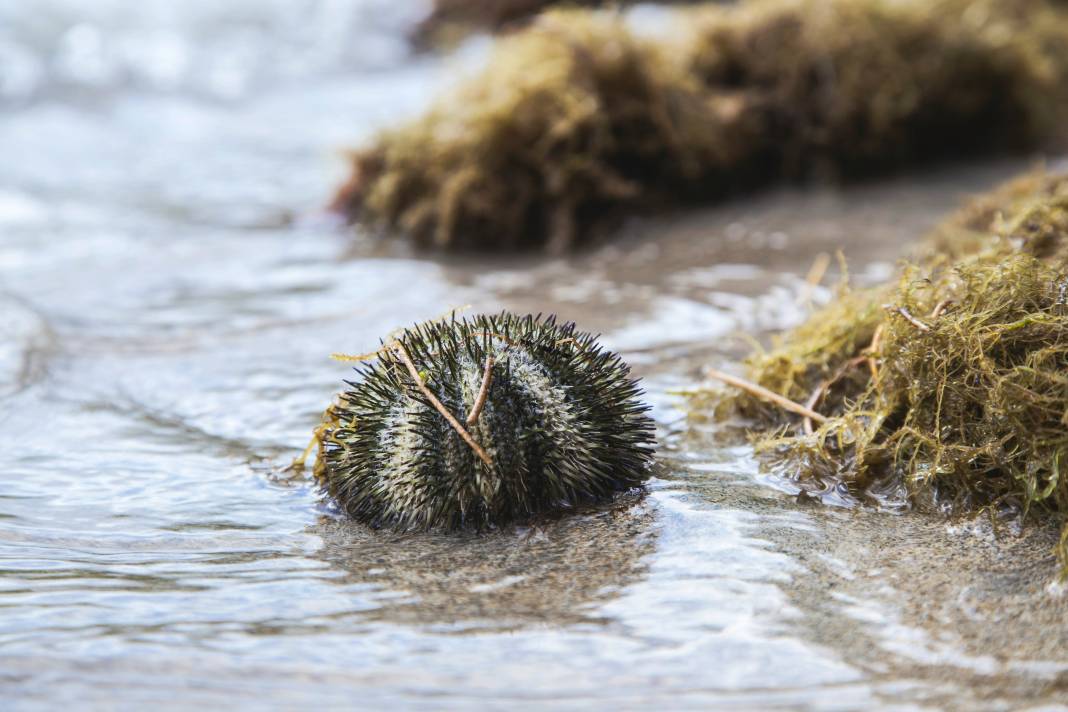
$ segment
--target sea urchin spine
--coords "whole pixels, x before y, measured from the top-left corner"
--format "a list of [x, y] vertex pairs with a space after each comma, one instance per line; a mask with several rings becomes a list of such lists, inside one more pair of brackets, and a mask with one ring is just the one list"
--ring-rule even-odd
[[387, 340], [373, 361], [358, 368], [360, 375], [327, 411], [324, 425], [317, 434], [321, 452], [315, 474], [331, 497], [353, 518], [375, 525], [406, 529], [480, 529], [607, 497], [613, 493], [640, 485], [647, 477], [653, 453], [653, 424], [639, 398], [641, 392], [621, 357], [598, 346], [595, 337], [549, 318], [506, 314], [426, 322]]

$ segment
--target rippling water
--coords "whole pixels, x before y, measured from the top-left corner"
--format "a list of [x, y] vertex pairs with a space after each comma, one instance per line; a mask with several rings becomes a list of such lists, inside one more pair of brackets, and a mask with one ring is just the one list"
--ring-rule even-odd
[[[1064, 599], [1053, 585], [1048, 531], [994, 540], [984, 526], [796, 504], [788, 484], [760, 473], [749, 449], [688, 418], [673, 390], [698, 380], [701, 364], [732, 360], [748, 348], [739, 332], [765, 333], [797, 321], [805, 312], [804, 274], [815, 255], [843, 245], [860, 280], [884, 277], [901, 246], [970, 192], [989, 185], [1020, 167], [993, 164], [836, 192], [779, 192], [687, 216], [631, 224], [617, 244], [566, 261], [421, 259], [354, 234], [318, 212], [342, 168], [335, 151], [418, 109], [455, 66], [478, 61], [477, 42], [449, 61], [407, 57], [402, 32], [421, 14], [416, 4], [360, 1], [131, 3], [0, 2], [0, 444], [0, 684], [6, 708], [301, 707], [313, 702], [370, 706], [616, 708], [908, 708], [958, 704], [994, 708], [1057, 702], [1068, 686]], [[660, 470], [646, 492], [577, 516], [480, 536], [401, 536], [372, 532], [338, 519], [307, 480], [283, 471], [348, 371], [327, 354], [365, 351], [393, 328], [469, 302], [478, 310], [554, 311], [604, 335], [644, 377], [662, 439]]]

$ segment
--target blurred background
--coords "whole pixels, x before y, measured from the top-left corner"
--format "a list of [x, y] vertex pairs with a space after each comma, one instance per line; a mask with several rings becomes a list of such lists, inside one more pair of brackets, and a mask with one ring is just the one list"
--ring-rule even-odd
[[[7, 709], [172, 709], [199, 705], [293, 709], [313, 703], [362, 707], [885, 709], [1056, 703], [1068, 674], [1066, 651], [992, 636], [987, 604], [1043, 621], [1038, 591], [987, 574], [1006, 545], [1043, 558], [1049, 543], [1040, 534], [1008, 543], [906, 514], [862, 517], [849, 507], [798, 508], [794, 484], [759, 469], [747, 444], [724, 444], [715, 426], [690, 422], [677, 390], [699, 381], [704, 365], [729, 363], [832, 296], [841, 250], [857, 285], [886, 280], [905, 246], [971, 195], [1030, 167], [1034, 153], [944, 164], [851, 185], [781, 186], [669, 214], [631, 216], [595, 247], [563, 255], [433, 255], [343, 220], [325, 208], [350, 170], [345, 151], [417, 116], [491, 57], [494, 29], [521, 27], [542, 3], [472, 3], [405, 0], [93, 0], [0, 0], [0, 445], [0, 684]], [[339, 520], [308, 477], [286, 470], [351, 370], [328, 355], [365, 352], [393, 329], [468, 304], [475, 311], [553, 312], [597, 333], [641, 375], [660, 430], [661, 468], [647, 493], [575, 518], [477, 536], [384, 535]], [[643, 4], [616, 9], [636, 31], [672, 40], [676, 9]], [[827, 491], [826, 504], [848, 504], [843, 492]]]

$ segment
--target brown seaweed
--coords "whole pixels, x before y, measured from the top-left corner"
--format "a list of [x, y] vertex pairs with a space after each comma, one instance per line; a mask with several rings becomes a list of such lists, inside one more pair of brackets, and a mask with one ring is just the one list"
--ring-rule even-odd
[[934, 232], [905, 264], [898, 285], [849, 293], [816, 314], [766, 352], [754, 355], [747, 364], [751, 381], [791, 400], [807, 403], [827, 419], [816, 427], [743, 391], [719, 403], [720, 415], [745, 415], [758, 423], [760, 449], [785, 464], [800, 479], [845, 481], [858, 493], [900, 484], [915, 504], [961, 512], [984, 508], [1032, 511], [1062, 519], [1068, 510], [1068, 287], [1068, 175], [1028, 175], [977, 201]]
[[826, 176], [851, 178], [945, 157], [1023, 149], [1048, 143], [1063, 132], [1068, 81], [1068, 13], [1046, 0], [937, 0], [933, 2], [878, 0], [756, 0], [738, 5], [679, 11], [684, 20], [681, 39], [638, 38], [616, 15], [576, 10], [548, 12], [531, 27], [500, 39], [488, 68], [436, 103], [423, 117], [385, 132], [353, 156], [352, 177], [338, 192], [334, 205], [352, 219], [383, 232], [407, 234], [418, 246], [454, 249], [508, 250], [541, 246], [557, 252], [595, 240], [624, 216], [671, 206], [707, 202], [771, 181]]

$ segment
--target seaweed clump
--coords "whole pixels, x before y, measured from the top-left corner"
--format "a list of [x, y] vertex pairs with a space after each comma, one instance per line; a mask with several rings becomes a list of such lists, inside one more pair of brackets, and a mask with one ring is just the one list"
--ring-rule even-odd
[[382, 134], [374, 145], [353, 155], [353, 176], [338, 194], [334, 204], [352, 218], [407, 234], [419, 246], [457, 249], [470, 248], [508, 250], [544, 244], [558, 251], [584, 239], [590, 229], [615, 207], [644, 200], [650, 186], [677, 187], [699, 177], [693, 151], [706, 134], [708, 116], [684, 73], [675, 68], [665, 52], [626, 33], [617, 20], [574, 12], [548, 14], [534, 27], [501, 40], [487, 73], [465, 85], [416, 122]]
[[620, 357], [599, 347], [594, 336], [576, 330], [574, 323], [557, 324], [555, 319], [506, 314], [426, 322], [391, 336], [327, 412], [316, 436], [320, 449], [315, 473], [322, 486], [349, 516], [373, 525], [408, 530], [482, 529], [603, 499], [616, 492], [639, 486], [648, 477], [653, 445], [652, 422], [639, 398], [641, 392]]
[[818, 412], [821, 422], [792, 416], [745, 391], [720, 404], [721, 413], [749, 416], [767, 433], [758, 447], [789, 465], [802, 480], [845, 481], [856, 495], [902, 488], [917, 507], [962, 512], [985, 508], [1022, 512], [1037, 510], [1063, 517], [1068, 509], [1068, 197], [1068, 175], [1027, 176], [969, 207], [935, 232], [905, 267], [898, 285], [851, 293], [818, 313], [767, 352], [754, 355], [748, 363], [751, 382]]
[[593, 240], [622, 216], [668, 206], [712, 200], [768, 181], [824, 176], [858, 176], [940, 157], [1017, 149], [1046, 143], [1063, 133], [1068, 77], [1068, 13], [1049, 0], [830, 0], [768, 0], [679, 12], [685, 37], [673, 41], [635, 36], [618, 17], [596, 12], [550, 11], [529, 28], [499, 40], [489, 67], [413, 122], [388, 131], [354, 155], [352, 176], [336, 195], [335, 206], [351, 218], [388, 232], [402, 232], [422, 247], [501, 250], [540, 246], [556, 252]]
[[412, 39], [419, 46], [449, 44], [450, 38], [459, 37], [473, 30], [481, 29], [497, 31], [513, 26], [555, 5], [586, 6], [592, 7], [605, 4], [605, 0], [572, 0], [566, 3], [559, 0], [435, 0], [431, 12], [414, 30]]

